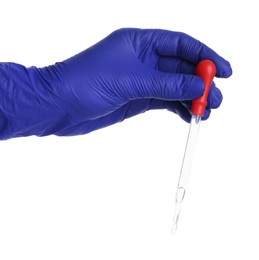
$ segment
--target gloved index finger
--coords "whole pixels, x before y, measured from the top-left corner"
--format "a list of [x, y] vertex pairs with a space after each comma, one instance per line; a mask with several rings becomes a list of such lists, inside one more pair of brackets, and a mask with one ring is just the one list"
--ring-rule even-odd
[[208, 59], [212, 61], [216, 64], [217, 70], [216, 77], [222, 77], [226, 78], [232, 75], [232, 70], [229, 62], [219, 55], [214, 51], [210, 48], [201, 42], [190, 36], [184, 33], [178, 32], [174, 32], [162, 30], [158, 30], [157, 33], [161, 35], [155, 39], [157, 39], [156, 46], [156, 50], [158, 55], [164, 56], [175, 57], [187, 61], [196, 65], [199, 61], [203, 60]]

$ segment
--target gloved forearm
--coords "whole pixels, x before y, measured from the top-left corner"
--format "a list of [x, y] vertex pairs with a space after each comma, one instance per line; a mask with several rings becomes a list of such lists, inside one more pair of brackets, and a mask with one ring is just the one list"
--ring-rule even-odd
[[21, 136], [37, 135], [41, 136], [53, 134], [69, 125], [69, 117], [66, 113], [65, 109], [67, 105], [64, 100], [62, 80], [59, 76], [57, 71], [54, 66], [40, 69], [34, 67], [26, 68], [21, 65], [13, 63], [0, 63], [0, 139], [6, 139]]

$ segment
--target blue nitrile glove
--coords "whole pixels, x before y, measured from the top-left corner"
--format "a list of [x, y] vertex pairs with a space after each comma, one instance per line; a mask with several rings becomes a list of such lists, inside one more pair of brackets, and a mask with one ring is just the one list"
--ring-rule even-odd
[[[28, 68], [14, 63], [0, 63], [0, 139], [6, 139], [21, 136], [37, 135], [41, 136], [53, 134], [58, 135], [80, 135], [110, 125], [151, 109], [167, 109], [176, 113], [186, 121], [190, 120], [190, 101], [197, 98], [203, 94], [203, 81], [195, 75], [195, 67], [198, 62], [204, 59], [210, 59], [216, 63], [218, 77], [229, 77], [232, 72], [229, 63], [205, 45], [191, 37], [183, 33], [162, 30], [121, 29], [114, 32], [106, 38], [88, 49], [67, 60], [48, 67], [40, 68], [32, 67]], [[211, 108], [217, 108], [222, 100], [221, 92], [213, 85], [210, 92], [208, 105], [204, 118], [208, 118]]]

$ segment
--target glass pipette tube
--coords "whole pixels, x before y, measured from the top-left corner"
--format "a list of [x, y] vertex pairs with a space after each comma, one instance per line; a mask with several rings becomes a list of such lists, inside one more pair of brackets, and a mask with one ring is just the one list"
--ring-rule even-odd
[[185, 192], [187, 188], [189, 178], [191, 170], [192, 162], [195, 150], [201, 119], [201, 116], [197, 115], [192, 115], [191, 120], [189, 131], [182, 164], [181, 170], [178, 182], [175, 200], [175, 208], [173, 224], [171, 232], [172, 234], [176, 232], [178, 222], [180, 214], [181, 208], [182, 203], [185, 196]]

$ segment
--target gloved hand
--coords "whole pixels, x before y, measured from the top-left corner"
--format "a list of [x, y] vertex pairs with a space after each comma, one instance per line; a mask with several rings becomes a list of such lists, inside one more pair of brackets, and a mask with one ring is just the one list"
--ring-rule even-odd
[[[106, 38], [88, 49], [67, 60], [48, 67], [40, 68], [32, 67], [28, 68], [14, 63], [0, 63], [0, 139], [6, 139], [21, 136], [37, 135], [42, 136], [53, 134], [58, 135], [80, 135], [110, 125], [151, 109], [167, 109], [177, 114], [186, 121], [190, 121], [190, 112], [191, 101], [201, 96], [204, 90], [203, 81], [195, 75], [195, 67], [198, 62], [204, 59], [212, 60], [216, 64], [218, 77], [229, 77], [232, 73], [230, 64], [212, 50], [197, 40], [183, 33], [161, 30], [121, 29], [114, 32]], [[217, 108], [223, 99], [221, 93], [213, 83], [208, 100], [208, 106], [205, 112], [204, 120], [208, 118], [211, 108]]]

